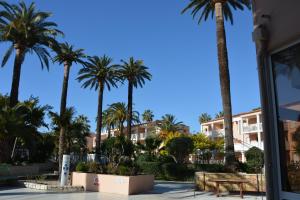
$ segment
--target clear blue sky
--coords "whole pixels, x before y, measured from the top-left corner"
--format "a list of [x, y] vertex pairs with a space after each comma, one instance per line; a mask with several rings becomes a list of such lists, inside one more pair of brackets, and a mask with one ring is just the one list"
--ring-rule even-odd
[[[219, 84], [215, 30], [215, 23], [211, 20], [200, 25], [188, 14], [181, 15], [181, 11], [189, 0], [86, 0], [82, 1], [66, 0], [36, 0], [37, 7], [41, 10], [53, 12], [51, 20], [57, 22], [61, 30], [65, 33], [65, 37], [60, 41], [66, 41], [78, 48], [84, 48], [88, 55], [101, 55], [106, 54], [114, 58], [116, 63], [133, 55], [137, 59], [143, 59], [153, 75], [153, 80], [146, 83], [145, 88], [134, 90], [134, 97], [135, 109], [142, 113], [146, 109], [154, 110], [155, 118], [159, 118], [166, 113], [174, 114], [178, 120], [182, 121], [191, 127], [191, 131], [199, 131], [198, 115], [205, 112], [213, 115], [222, 109]], [[251, 39], [252, 25], [251, 11], [239, 12], [234, 13], [235, 25], [226, 24], [231, 79], [233, 113], [243, 112], [259, 106], [259, 93], [254, 44]], [[33, 55], [28, 55], [23, 65], [20, 86], [20, 100], [28, 99], [31, 95], [39, 97], [42, 104], [51, 104], [56, 112], [59, 108], [60, 98], [63, 74], [63, 67], [56, 64], [51, 65], [50, 71], [42, 71], [37, 57]], [[68, 99], [68, 106], [74, 106], [79, 114], [86, 114], [91, 121], [92, 129], [95, 130], [95, 120], [97, 104], [97, 92], [86, 89], [82, 89], [80, 84], [75, 80], [80, 66], [73, 65], [71, 72]], [[0, 93], [9, 93], [11, 84], [13, 56], [5, 67], [0, 69]], [[104, 100], [105, 107], [109, 104], [120, 101], [127, 102], [127, 84], [118, 89], [114, 89], [110, 92], [105, 91]], [[7, 48], [8, 44], [0, 44], [0, 55], [2, 56]], [[9, 2], [17, 2], [13, 0]]]

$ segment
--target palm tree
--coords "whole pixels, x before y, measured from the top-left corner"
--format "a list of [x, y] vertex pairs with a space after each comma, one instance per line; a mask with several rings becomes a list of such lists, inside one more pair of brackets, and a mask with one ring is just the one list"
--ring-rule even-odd
[[144, 122], [148, 122], [148, 123], [153, 121], [154, 116], [153, 111], [152, 111], [148, 109], [147, 111], [146, 109], [142, 115], [142, 118]]
[[222, 111], [218, 111], [220, 112], [216, 113], [215, 117], [216, 119], [224, 117], [224, 112]]
[[181, 130], [181, 126], [183, 125], [183, 122], [177, 122], [176, 118], [175, 116], [170, 114], [167, 114], [163, 116], [160, 124], [161, 131], [164, 132], [168, 133], [171, 132], [177, 132]]
[[202, 124], [207, 122], [213, 119], [212, 118], [208, 113], [204, 113], [200, 115], [199, 118], [199, 123]]
[[246, 7], [250, 9], [251, 4], [249, 0], [190, 0], [190, 2], [187, 6], [182, 12], [183, 13], [188, 10], [192, 10], [191, 13], [193, 17], [196, 17], [199, 12], [200, 16], [198, 22], [199, 23], [203, 20], [207, 20], [210, 14], [213, 18], [215, 13], [216, 21], [217, 45], [218, 53], [219, 71], [219, 75], [221, 87], [221, 93], [223, 105], [224, 115], [225, 137], [225, 145], [226, 143], [225, 152], [225, 165], [228, 169], [235, 170], [236, 164], [234, 149], [233, 137], [232, 118], [231, 96], [230, 89], [230, 79], [228, 63], [228, 58], [227, 49], [225, 28], [224, 23], [224, 19], [230, 21], [233, 25], [233, 19], [232, 8], [237, 11], [237, 9], [242, 10]]
[[131, 57], [128, 62], [121, 60], [122, 63], [120, 71], [120, 74], [123, 81], [126, 80], [128, 81], [128, 101], [127, 122], [127, 136], [130, 140], [131, 136], [132, 115], [133, 94], [133, 88], [137, 88], [140, 87], [142, 88], [145, 83], [146, 80], [151, 80], [152, 76], [148, 71], [148, 69], [144, 64], [142, 60], [136, 60], [135, 61], [133, 57]]
[[86, 149], [86, 136], [88, 136], [90, 129], [89, 121], [87, 117], [83, 115], [78, 115], [80, 116], [75, 117], [76, 112], [74, 108], [75, 107], [68, 107], [65, 111], [64, 116], [62, 119], [60, 114], [54, 112], [50, 112], [49, 114], [52, 121], [52, 124], [55, 135], [55, 137], [59, 138], [59, 132], [61, 128], [61, 126], [65, 126], [66, 130], [65, 134], [66, 140], [64, 140], [64, 145], [66, 148], [66, 152], [70, 153], [71, 152], [76, 152], [74, 151], [81, 152], [80, 148]]
[[[113, 121], [114, 124], [118, 126], [118, 129], [121, 135], [124, 134], [124, 122], [126, 121], [127, 113], [128, 108], [124, 102], [119, 102], [111, 104], [107, 110], [110, 120]], [[135, 124], [140, 123], [139, 117], [139, 113], [136, 111], [132, 111], [132, 125]]]
[[[83, 49], [79, 49], [75, 50], [73, 46], [68, 44], [69, 43], [64, 43], [60, 44], [58, 49], [55, 50], [57, 54], [54, 58], [54, 62], [57, 62], [64, 65], [64, 71], [63, 84], [61, 97], [60, 112], [60, 116], [64, 115], [66, 109], [67, 99], [68, 84], [69, 78], [70, 69], [73, 63], [76, 63], [85, 64], [83, 60], [81, 59], [85, 58], [85, 56], [83, 52]], [[63, 155], [64, 151], [64, 139], [66, 127], [63, 124], [60, 128], [59, 145], [59, 170], [61, 170], [62, 160]]]
[[113, 117], [112, 114], [111, 114], [109, 109], [105, 109], [107, 110], [103, 111], [102, 122], [103, 120], [103, 127], [105, 127], [108, 133], [108, 138], [112, 137], [111, 136], [111, 130], [115, 128], [116, 124], [116, 122], [115, 122]]
[[49, 61], [50, 55], [46, 48], [57, 48], [57, 42], [54, 38], [58, 35], [63, 35], [63, 33], [56, 29], [57, 25], [56, 23], [48, 21], [47, 20], [51, 15], [51, 13], [37, 11], [34, 3], [32, 3], [28, 6], [22, 1], [18, 4], [9, 4], [4, 1], [0, 1], [0, 5], [3, 9], [0, 13], [0, 40], [6, 42], [10, 42], [11, 44], [4, 56], [2, 63], [2, 67], [6, 64], [13, 51], [15, 50], [15, 56], [13, 74], [10, 96], [10, 106], [12, 107], [16, 105], [18, 101], [20, 77], [21, 75], [21, 67], [25, 58], [26, 54], [34, 52], [38, 57], [41, 63], [42, 68], [49, 68]]
[[119, 79], [118, 73], [118, 69], [117, 65], [113, 65], [112, 62], [113, 60], [105, 55], [101, 57], [96, 56], [88, 58], [88, 62], [86, 63], [86, 67], [82, 68], [79, 72], [78, 81], [85, 81], [82, 85], [83, 88], [88, 88], [98, 90], [98, 102], [97, 117], [96, 140], [96, 154], [99, 155], [101, 150], [100, 145], [101, 141], [102, 119], [103, 96], [105, 87], [110, 91], [112, 87], [117, 87], [117, 83]]

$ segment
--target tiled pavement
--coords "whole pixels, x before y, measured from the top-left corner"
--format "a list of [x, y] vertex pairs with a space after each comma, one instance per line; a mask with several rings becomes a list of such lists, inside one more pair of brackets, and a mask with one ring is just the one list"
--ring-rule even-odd
[[[146, 194], [127, 196], [99, 193], [95, 192], [73, 193], [50, 193], [40, 192], [24, 188], [0, 188], [0, 200], [39, 200], [37, 199], [46, 200], [109, 200], [167, 200], [171, 199], [184, 200], [218, 200], [223, 200], [240, 199], [239, 194], [223, 194], [222, 197], [218, 198], [212, 193], [202, 192], [196, 192], [195, 198], [192, 189], [192, 184], [183, 183], [161, 182], [156, 182], [154, 190]], [[252, 195], [245, 195], [243, 199], [250, 200], [261, 200], [266, 198], [264, 197]]]

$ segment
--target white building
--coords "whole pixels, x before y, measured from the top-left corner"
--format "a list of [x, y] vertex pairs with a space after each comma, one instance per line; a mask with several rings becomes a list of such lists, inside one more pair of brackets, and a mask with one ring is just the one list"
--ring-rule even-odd
[[[264, 149], [263, 144], [263, 135], [261, 112], [260, 108], [246, 113], [241, 113], [233, 116], [233, 127], [234, 145], [237, 157], [240, 161], [244, 162], [246, 161], [245, 156], [245, 152], [252, 147], [257, 147], [262, 150]], [[209, 137], [213, 139], [215, 138], [224, 137], [224, 122], [223, 118], [218, 118], [220, 119], [215, 119], [205, 123], [201, 124], [201, 132], [205, 134]]]

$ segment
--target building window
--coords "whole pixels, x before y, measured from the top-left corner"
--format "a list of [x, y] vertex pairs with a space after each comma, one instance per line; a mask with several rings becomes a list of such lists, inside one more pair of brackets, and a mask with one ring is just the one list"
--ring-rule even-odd
[[272, 61], [273, 73], [275, 89], [277, 112], [279, 149], [282, 190], [287, 192], [300, 193], [300, 43], [280, 52], [275, 54], [271, 57]]

